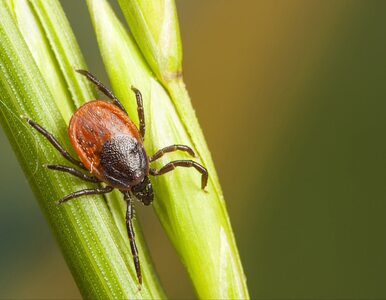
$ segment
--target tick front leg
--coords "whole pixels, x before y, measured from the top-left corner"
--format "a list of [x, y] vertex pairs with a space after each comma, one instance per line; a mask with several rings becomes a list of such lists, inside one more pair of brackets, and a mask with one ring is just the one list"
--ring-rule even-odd
[[174, 145], [168, 146], [157, 151], [153, 156], [149, 158], [150, 162], [152, 162], [158, 159], [164, 155], [166, 153], [173, 152], [178, 150], [187, 152], [192, 156], [194, 157], [195, 155], [194, 151], [188, 146], [184, 145], [176, 144]]
[[105, 95], [112, 100], [114, 104], [120, 108], [123, 112], [127, 113], [121, 102], [118, 99], [104, 84], [91, 73], [86, 70], [79, 69], [75, 71], [83, 75], [98, 88], [98, 90], [102, 92]]
[[102, 182], [99, 179], [93, 176], [89, 176], [73, 168], [67, 166], [59, 165], [47, 165], [47, 168], [50, 169], [68, 173], [85, 181], [96, 183]]
[[59, 151], [63, 157], [72, 163], [83, 169], [87, 170], [83, 164], [78, 160], [72, 157], [60, 144], [53, 135], [46, 130], [41, 126], [35, 122], [30, 119], [27, 119], [27, 122], [36, 130], [41, 134]]
[[103, 194], [105, 194], [111, 192], [113, 189], [113, 187], [107, 186], [108, 187], [91, 189], [86, 189], [74, 192], [60, 199], [58, 203], [61, 204], [75, 198], [86, 195]]
[[177, 167], [193, 167], [199, 172], [202, 174], [201, 181], [201, 188], [204, 189], [207, 184], [208, 178], [208, 172], [206, 168], [194, 161], [190, 160], [177, 160], [169, 163], [165, 165], [165, 166], [158, 170], [154, 169], [150, 169], [150, 174], [154, 176], [158, 176], [164, 174], [173, 170]]
[[140, 263], [138, 252], [135, 240], [135, 235], [132, 223], [133, 215], [133, 213], [132, 200], [130, 195], [129, 192], [124, 192], [124, 198], [127, 203], [126, 220], [126, 224], [130, 245], [131, 250], [134, 264], [138, 281], [141, 287], [142, 283], [142, 277]]
[[145, 134], [145, 120], [143, 104], [141, 92], [139, 90], [132, 86], [131, 88], [134, 93], [135, 93], [137, 104], [137, 110], [139, 122], [139, 130], [143, 140], [144, 140]]

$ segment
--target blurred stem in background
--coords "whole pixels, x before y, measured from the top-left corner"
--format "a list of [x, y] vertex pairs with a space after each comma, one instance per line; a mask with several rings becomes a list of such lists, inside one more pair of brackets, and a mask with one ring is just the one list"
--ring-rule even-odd
[[[93, 298], [165, 298], [158, 282], [137, 225], [136, 230], [144, 276], [144, 288], [138, 292], [125, 228], [121, 195], [116, 193], [107, 197], [86, 197], [58, 207], [53, 202], [71, 191], [82, 189], [85, 184], [64, 175], [46, 171], [41, 165], [48, 162], [57, 162], [62, 159], [45, 140], [36, 145], [38, 137], [18, 116], [26, 115], [37, 121], [56, 136], [67, 146], [65, 128], [74, 109], [86, 101], [95, 97], [86, 82], [75, 75], [73, 68], [86, 68], [68, 23], [57, 1], [0, 0], [0, 86], [5, 91], [1, 96], [1, 122], [54, 232], [83, 296]], [[136, 121], [136, 105], [130, 86], [135, 86], [142, 91], [148, 130], [145, 145], [150, 154], [167, 145], [177, 143], [187, 144], [194, 147], [198, 157], [209, 170], [210, 180], [206, 191], [200, 190], [199, 175], [192, 170], [177, 170], [160, 178], [153, 178], [156, 196], [154, 206], [162, 224], [185, 265], [200, 298], [249, 298], [245, 279], [214, 166], [182, 80], [181, 66], [182, 62], [181, 45], [174, 1], [119, 1], [136, 41], [122, 26], [106, 2], [102, 0], [87, 0], [90, 13], [103, 59], [115, 93], [127, 108], [130, 116]], [[180, 153], [163, 158], [154, 166], [158, 168], [167, 162], [184, 155]]]

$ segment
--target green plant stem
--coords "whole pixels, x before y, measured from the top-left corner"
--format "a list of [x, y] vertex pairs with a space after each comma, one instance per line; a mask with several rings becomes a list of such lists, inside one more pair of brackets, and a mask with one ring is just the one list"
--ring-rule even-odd
[[[227, 299], [231, 298], [244, 299], [249, 297], [245, 278], [214, 166], [179, 71], [181, 50], [179, 45], [178, 24], [169, 19], [174, 16], [175, 21], [174, 2], [169, 0], [157, 0], [150, 2], [138, 0], [120, 2], [131, 30], [136, 37], [137, 44], [132, 35], [125, 31], [107, 3], [102, 0], [88, 0], [88, 5], [104, 63], [114, 90], [119, 99], [127, 105], [129, 115], [136, 118], [135, 101], [129, 87], [133, 85], [143, 92], [145, 113], [148, 124], [145, 146], [149, 154], [165, 146], [176, 143], [191, 145], [198, 156], [197, 160], [209, 169], [209, 181], [205, 192], [200, 189], [199, 174], [193, 170], [179, 169], [163, 176], [151, 178], [156, 196], [154, 207], [161, 222], [187, 270], [193, 283], [198, 296], [203, 299]], [[176, 159], [188, 159], [184, 153], [171, 153], [154, 162], [152, 167], [159, 168]], [[121, 58], [121, 64], [116, 63], [117, 57]], [[151, 42], [146, 44], [148, 37]], [[140, 44], [141, 50], [136, 46]]]
[[[164, 298], [164, 294], [158, 282], [141, 235], [136, 226], [137, 242], [140, 246], [142, 266], [145, 274], [149, 274], [145, 280], [141, 291], [139, 291], [128, 240], [125, 230], [122, 198], [118, 194], [110, 198], [107, 203], [102, 196], [87, 196], [80, 199], [71, 201], [63, 205], [57, 205], [57, 200], [73, 191], [94, 187], [68, 175], [47, 170], [43, 164], [51, 163], [68, 164], [52, 146], [26, 123], [24, 117], [30, 117], [56, 136], [64, 147], [70, 150], [66, 129], [66, 123], [68, 116], [63, 110], [73, 106], [73, 101], [80, 103], [95, 98], [87, 81], [75, 75], [74, 66], [85, 67], [84, 63], [71, 32], [63, 13], [57, 1], [30, 1], [31, 5], [24, 12], [31, 12], [36, 24], [43, 25], [33, 29], [41, 31], [34, 37], [45, 36], [41, 43], [47, 43], [48, 39], [54, 49], [52, 53], [47, 53], [59, 67], [53, 75], [70, 91], [71, 97], [64, 95], [60, 102], [55, 101], [50, 90], [50, 77], [42, 76], [44, 69], [43, 60], [35, 59], [31, 52], [33, 40], [24, 37], [18, 27], [24, 20], [17, 16], [22, 10], [9, 11], [9, 7], [16, 8], [7, 1], [0, 0], [0, 122], [3, 127], [63, 253], [82, 295], [86, 298], [109, 299], [137, 298]], [[39, 51], [50, 51], [51, 47], [42, 47]]]

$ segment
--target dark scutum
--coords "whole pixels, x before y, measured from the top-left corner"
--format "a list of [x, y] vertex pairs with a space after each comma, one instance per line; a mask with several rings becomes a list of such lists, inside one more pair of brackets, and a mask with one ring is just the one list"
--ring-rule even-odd
[[148, 168], [148, 160], [144, 148], [137, 140], [130, 136], [126, 135], [120, 135], [111, 139], [104, 144], [101, 155], [101, 165], [104, 171], [105, 177], [108, 183], [120, 189], [128, 189], [132, 186], [136, 185], [142, 181], [147, 174]]

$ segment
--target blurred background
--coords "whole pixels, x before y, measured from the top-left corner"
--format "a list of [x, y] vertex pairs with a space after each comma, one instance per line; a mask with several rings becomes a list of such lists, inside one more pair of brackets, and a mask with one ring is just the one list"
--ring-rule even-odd
[[[184, 52], [184, 74], [186, 83], [217, 167], [252, 298], [257, 299], [365, 299], [386, 298], [386, 156], [385, 129], [386, 125], [386, 1], [326, 0], [283, 0], [267, 1], [247, 0], [177, 1]], [[79, 293], [6, 139], [0, 131], [0, 298], [80, 298]], [[193, 298], [194, 294], [173, 249], [169, 244], [153, 211], [139, 207], [139, 217], [154, 260], [162, 280], [171, 298]], [[81, 1], [63, 0], [62, 4], [71, 22], [90, 69], [106, 82], [106, 78], [85, 3]]]

